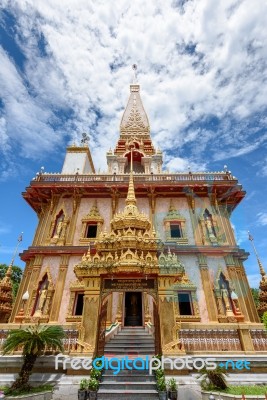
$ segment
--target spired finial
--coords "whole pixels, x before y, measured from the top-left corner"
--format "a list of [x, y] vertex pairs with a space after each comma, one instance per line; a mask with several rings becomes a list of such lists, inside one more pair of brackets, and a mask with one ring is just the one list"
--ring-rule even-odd
[[129, 205], [136, 205], [136, 200], [134, 187], [133, 176], [133, 157], [132, 148], [131, 150], [131, 157], [130, 172], [129, 183], [128, 192], [126, 200], [126, 204]]
[[133, 72], [133, 82], [134, 84], [137, 83], [137, 64], [133, 64], [132, 66]]
[[20, 232], [22, 233], [18, 236], [17, 243], [17, 244], [14, 251], [10, 265], [13, 266], [14, 261], [16, 256], [17, 255], [19, 246], [22, 241], [23, 237], [23, 232]]
[[256, 248], [254, 244], [254, 239], [252, 235], [251, 235], [249, 231], [248, 232], [248, 237], [251, 242], [255, 255], [256, 256], [260, 271], [261, 276], [264, 277], [266, 274], [262, 264], [259, 258]]

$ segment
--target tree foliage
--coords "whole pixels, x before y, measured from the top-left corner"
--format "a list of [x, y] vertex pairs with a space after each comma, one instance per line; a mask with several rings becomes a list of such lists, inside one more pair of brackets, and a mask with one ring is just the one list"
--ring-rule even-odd
[[11, 386], [10, 390], [26, 390], [30, 389], [29, 378], [37, 358], [43, 353], [46, 348], [63, 351], [64, 350], [62, 341], [65, 336], [63, 328], [59, 326], [37, 325], [33, 326], [30, 326], [24, 329], [17, 329], [9, 331], [8, 336], [3, 345], [3, 354], [8, 354], [19, 348], [22, 348], [23, 360], [23, 364], [16, 380]]
[[255, 288], [251, 288], [252, 295], [256, 306], [257, 308], [259, 304], [259, 289]]
[[[16, 266], [12, 266], [12, 277], [11, 275], [12, 284], [13, 298], [15, 298], [17, 293], [20, 282], [22, 277], [23, 271], [20, 267]], [[0, 280], [2, 280], [7, 272], [8, 266], [7, 264], [0, 264]]]
[[216, 389], [221, 390], [225, 390], [228, 386], [226, 380], [226, 369], [219, 366], [216, 367], [216, 368], [212, 370], [208, 369], [205, 367], [200, 370], [200, 374], [198, 378], [202, 377], [201, 381], [201, 385], [202, 389], [207, 390], [212, 390]]
[[264, 312], [264, 313], [262, 317], [262, 321], [265, 327], [265, 328], [267, 332], [267, 312]]

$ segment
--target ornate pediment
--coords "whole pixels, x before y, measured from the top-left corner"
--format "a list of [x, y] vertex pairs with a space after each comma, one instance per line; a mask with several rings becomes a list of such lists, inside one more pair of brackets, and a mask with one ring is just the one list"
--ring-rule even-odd
[[166, 273], [170, 274], [174, 273], [176, 274], [180, 274], [184, 272], [184, 266], [178, 258], [176, 254], [172, 253], [171, 252], [169, 248], [167, 255], [166, 253], [165, 255], [162, 251], [159, 257], [159, 265], [161, 273]]
[[104, 220], [103, 218], [100, 214], [99, 210], [97, 206], [97, 205], [96, 201], [92, 206], [90, 212], [82, 218], [82, 222], [86, 222], [91, 221], [102, 222], [102, 224]]
[[174, 221], [172, 220], [179, 221], [185, 221], [185, 219], [175, 207], [173, 204], [172, 200], [171, 198], [170, 203], [169, 210], [165, 218], [164, 217], [164, 222], [167, 221]]

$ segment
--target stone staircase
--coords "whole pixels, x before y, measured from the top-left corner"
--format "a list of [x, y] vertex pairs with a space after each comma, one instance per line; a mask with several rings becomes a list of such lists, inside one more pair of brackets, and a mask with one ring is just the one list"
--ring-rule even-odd
[[[139, 399], [146, 400], [153, 400], [158, 399], [158, 394], [156, 389], [156, 385], [154, 375], [149, 375], [149, 370], [139, 370], [135, 369], [131, 370], [127, 369], [122, 369], [119, 373], [115, 375], [113, 370], [109, 369], [104, 372], [102, 381], [98, 393], [98, 400], [118, 399], [131, 400]], [[146, 331], [144, 327], [125, 327], [105, 345], [105, 349], [104, 356], [108, 358], [117, 357], [115, 358], [121, 359], [127, 355], [130, 360], [139, 357], [145, 359], [145, 355], [152, 356], [155, 352], [153, 336]], [[141, 367], [141, 362], [136, 364]]]

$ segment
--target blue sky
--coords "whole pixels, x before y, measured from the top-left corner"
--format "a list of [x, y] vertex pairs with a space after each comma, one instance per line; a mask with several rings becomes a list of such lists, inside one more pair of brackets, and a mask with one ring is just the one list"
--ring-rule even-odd
[[[245, 231], [251, 231], [263, 263], [267, 269], [266, 245], [267, 209], [267, 154], [266, 150], [267, 136], [266, 124], [267, 74], [267, 29], [266, 25], [267, 5], [265, 0], [252, 1], [212, 0], [172, 1], [164, 0], [97, 2], [81, 0], [12, 1], [2, 0], [0, 7], [0, 174], [1, 196], [0, 233], [0, 262], [9, 262], [19, 233], [24, 231], [23, 249], [30, 245], [38, 219], [23, 199], [21, 194], [42, 165], [48, 173], [61, 171], [67, 144], [79, 139], [85, 130], [90, 136], [90, 147], [97, 170], [105, 170], [105, 153], [110, 147], [114, 147], [119, 133], [119, 122], [128, 97], [128, 86], [131, 79], [131, 64], [138, 63], [138, 77], [142, 90], [142, 99], [150, 120], [153, 142], [164, 151], [165, 169], [172, 171], [184, 171], [190, 166], [192, 171], [222, 171], [225, 163], [247, 191], [247, 197], [233, 214], [232, 220], [240, 247], [252, 251]], [[252, 254], [245, 264], [252, 287], [258, 285], [259, 276], [255, 258]], [[16, 263], [23, 266], [17, 257]]]

